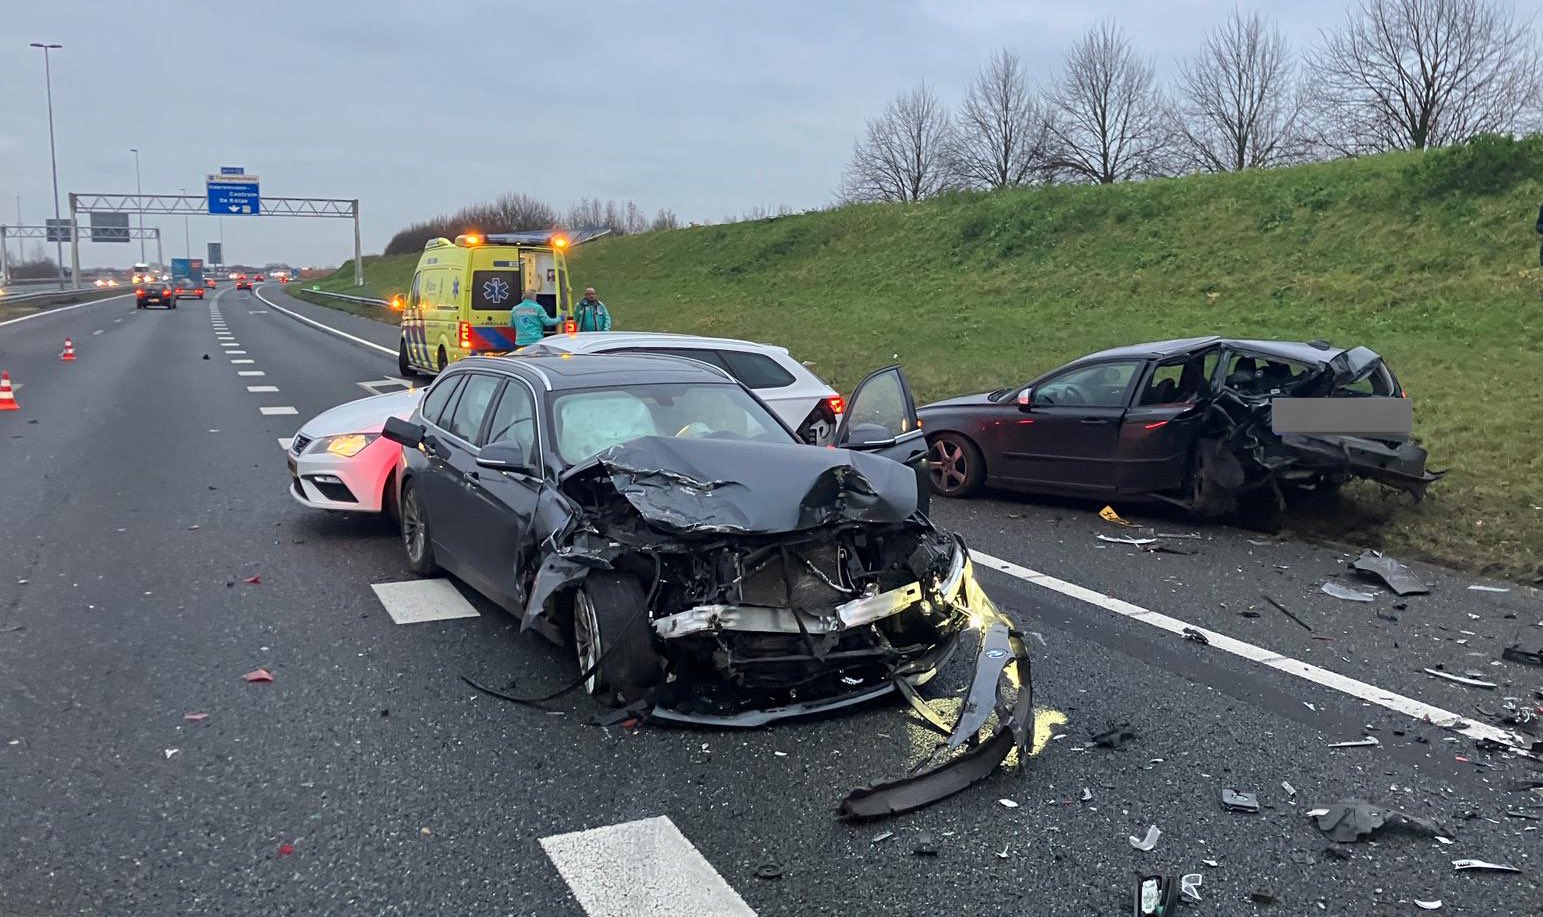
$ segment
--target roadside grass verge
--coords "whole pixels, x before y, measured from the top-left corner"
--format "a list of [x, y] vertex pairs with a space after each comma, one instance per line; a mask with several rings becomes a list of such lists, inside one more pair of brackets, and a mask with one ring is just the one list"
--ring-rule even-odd
[[23, 300], [9, 303], [6, 296], [0, 296], [0, 321], [17, 318], [87, 301], [109, 298], [127, 293], [132, 296], [133, 289], [114, 288], [110, 289], [93, 289], [64, 293], [41, 302], [34, 300]]

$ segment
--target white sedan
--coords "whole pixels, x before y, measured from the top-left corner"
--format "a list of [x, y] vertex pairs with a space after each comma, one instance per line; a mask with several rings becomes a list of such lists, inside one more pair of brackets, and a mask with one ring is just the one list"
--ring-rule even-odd
[[422, 388], [362, 398], [330, 409], [305, 423], [295, 435], [286, 455], [291, 476], [290, 494], [299, 504], [316, 509], [370, 513], [395, 512], [395, 473], [400, 461], [401, 446], [379, 436], [387, 417], [408, 418], [416, 408], [423, 392]]

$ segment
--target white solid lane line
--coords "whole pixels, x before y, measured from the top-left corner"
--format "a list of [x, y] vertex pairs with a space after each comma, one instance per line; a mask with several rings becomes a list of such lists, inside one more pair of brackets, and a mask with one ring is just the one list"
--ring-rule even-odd
[[1520, 749], [1513, 734], [1492, 726], [1428, 704], [1219, 633], [981, 552], [972, 550], [971, 557], [981, 566], [1178, 635], [1188, 627], [1200, 631], [1207, 637], [1211, 648], [1232, 654], [1410, 717], [1444, 727], [1461, 727], [1457, 732], [1475, 739], [1491, 739]]
[[539, 841], [588, 917], [682, 917], [686, 915], [712, 915], [716, 917], [755, 917], [755, 913], [667, 817], [659, 817], [543, 838]]
[[391, 356], [398, 356], [396, 351], [336, 329], [278, 305], [268, 300], [258, 292], [257, 297], [271, 307], [285, 314], [325, 331]]
[[247, 385], [246, 390], [250, 393], [269, 393], [278, 392], [279, 388], [273, 385]]
[[371, 588], [394, 622], [400, 625], [454, 619], [480, 617], [478, 613], [449, 579], [438, 578], [374, 584]]
[[265, 376], [265, 372], [256, 370], [242, 370], [244, 371], [238, 371], [238, 377], [261, 377]]
[[0, 322], [1, 327], [48, 315], [61, 313], [84, 307], [112, 301], [132, 295], [127, 293], [101, 299], [48, 309]]
[[295, 415], [298, 413], [297, 409], [291, 406], [264, 406], [259, 409], [261, 414], [266, 416], [289, 415]]

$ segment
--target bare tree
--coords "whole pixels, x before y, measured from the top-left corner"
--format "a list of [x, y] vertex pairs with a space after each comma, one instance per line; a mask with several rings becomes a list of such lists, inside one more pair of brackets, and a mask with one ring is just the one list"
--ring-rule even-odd
[[1072, 176], [1101, 183], [1161, 174], [1171, 146], [1172, 127], [1151, 64], [1136, 57], [1129, 41], [1116, 24], [1101, 22], [1068, 52], [1060, 82], [1054, 94], [1050, 134], [1057, 148], [1053, 165]]
[[1208, 32], [1201, 53], [1181, 65], [1177, 124], [1186, 156], [1199, 169], [1216, 172], [1277, 165], [1294, 157], [1299, 147], [1297, 135], [1301, 106], [1288, 45], [1280, 33], [1255, 13], [1245, 17], [1236, 7], [1226, 23]]
[[1422, 149], [1450, 144], [1483, 132], [1511, 132], [1534, 126], [1543, 92], [1540, 88], [1539, 47], [1529, 21], [1518, 20], [1513, 10], [1490, 0], [1359, 0], [1348, 12], [1344, 28], [1323, 35], [1323, 43], [1311, 57], [1318, 124], [1315, 133], [1319, 141], [1337, 152], [1352, 154], [1397, 149]]
[[1049, 145], [1049, 124], [1039, 98], [1031, 89], [1017, 55], [1005, 49], [997, 51], [977, 76], [961, 106], [954, 123], [953, 141], [948, 150], [949, 166], [960, 183], [968, 187], [995, 189], [1023, 185], [1042, 175], [1047, 162]]
[[650, 231], [671, 230], [679, 228], [679, 221], [677, 216], [672, 209], [660, 208], [650, 225]]
[[951, 141], [950, 116], [928, 86], [923, 85], [899, 95], [888, 104], [881, 115], [868, 121], [863, 138], [855, 144], [852, 159], [847, 168], [840, 193], [843, 201], [918, 201], [934, 195], [948, 186], [945, 152]]

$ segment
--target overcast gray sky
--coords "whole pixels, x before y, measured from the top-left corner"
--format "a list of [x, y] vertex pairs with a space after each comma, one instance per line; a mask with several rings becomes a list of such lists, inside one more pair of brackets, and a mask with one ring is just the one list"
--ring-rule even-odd
[[[144, 191], [202, 193], [205, 174], [233, 164], [260, 175], [265, 195], [360, 198], [365, 252], [377, 252], [403, 224], [506, 191], [522, 191], [564, 208], [584, 196], [635, 200], [647, 212], [669, 206], [684, 220], [717, 220], [759, 206], [817, 207], [830, 201], [856, 134], [895, 92], [925, 80], [952, 104], [992, 50], [1004, 46], [1019, 52], [1037, 76], [1049, 80], [1066, 48], [1101, 16], [1118, 21], [1165, 73], [1197, 46], [1201, 31], [1224, 19], [1232, 4], [1199, 0], [956, 0], [782, 0], [776, 4], [703, 0], [395, 3], [385, 0], [204, 0], [0, 0], [0, 222], [15, 222], [17, 193], [26, 224], [52, 216], [42, 54], [29, 41], [62, 43], [52, 58], [61, 193], [134, 190], [133, 146], [141, 149]], [[347, 221], [267, 217], [224, 219], [228, 261], [334, 264], [352, 255]], [[1347, 0], [1263, 0], [1241, 7], [1270, 14], [1299, 48], [1341, 20]], [[84, 246], [83, 265], [127, 265], [138, 258], [137, 244]], [[183, 253], [182, 217], [147, 217], [164, 228], [168, 258]], [[190, 230], [195, 257], [218, 232], [213, 217], [193, 217]]]

